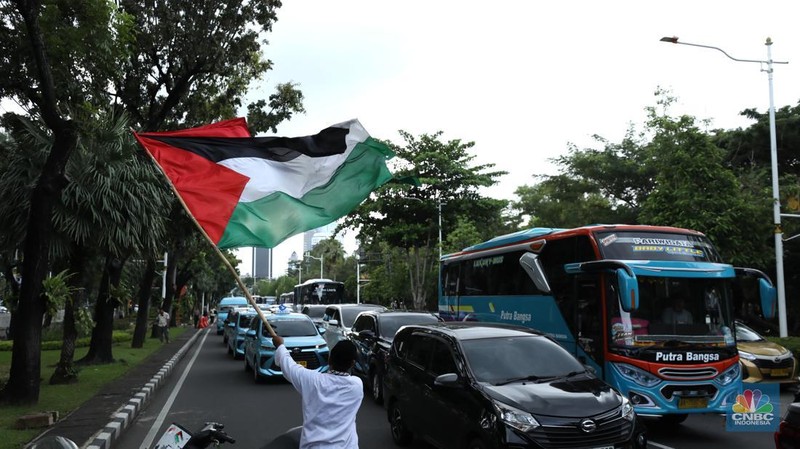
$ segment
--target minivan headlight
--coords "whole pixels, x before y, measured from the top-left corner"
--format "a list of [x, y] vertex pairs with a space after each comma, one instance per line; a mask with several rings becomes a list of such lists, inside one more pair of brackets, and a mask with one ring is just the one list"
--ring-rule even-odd
[[740, 357], [741, 358], [752, 361], [756, 360], [757, 358], [754, 354], [747, 352], [739, 350], [738, 353]]
[[615, 366], [621, 375], [645, 387], [651, 387], [656, 385], [662, 381], [659, 378], [643, 370], [631, 365], [623, 364], [616, 364]]
[[635, 414], [633, 406], [627, 398], [621, 395], [622, 401], [621, 410], [621, 414], [623, 418], [629, 421], [633, 421], [635, 418]]
[[715, 379], [719, 384], [723, 385], [727, 385], [731, 383], [735, 380], [739, 378], [740, 374], [740, 363], [735, 363], [728, 369], [721, 374]]
[[506, 424], [514, 428], [523, 432], [528, 432], [540, 426], [537, 420], [529, 413], [503, 403], [495, 401], [492, 401], [501, 421]]

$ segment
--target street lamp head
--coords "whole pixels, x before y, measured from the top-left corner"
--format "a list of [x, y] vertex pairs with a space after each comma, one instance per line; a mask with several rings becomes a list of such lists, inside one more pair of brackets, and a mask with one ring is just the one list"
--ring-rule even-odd
[[677, 44], [678, 42], [678, 37], [675, 36], [671, 37], [667, 37], [665, 36], [660, 39], [661, 42], [667, 42]]

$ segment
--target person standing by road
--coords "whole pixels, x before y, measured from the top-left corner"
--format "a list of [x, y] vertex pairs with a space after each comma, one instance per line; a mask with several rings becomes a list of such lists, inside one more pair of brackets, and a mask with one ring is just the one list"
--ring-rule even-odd
[[295, 362], [286, 348], [282, 337], [273, 334], [273, 343], [277, 348], [275, 358], [277, 364], [281, 367], [283, 375], [295, 388], [300, 393], [302, 402], [303, 424], [300, 441], [300, 449], [324, 448], [335, 449], [358, 449], [358, 438], [356, 430], [356, 416], [364, 395], [361, 378], [348, 374], [355, 362], [356, 354], [355, 345], [348, 340], [343, 340], [335, 344], [329, 355], [329, 372], [323, 373], [305, 368]]
[[170, 316], [162, 306], [159, 310], [159, 314], [157, 317], [157, 325], [159, 328], [159, 337], [161, 342], [169, 343], [169, 324]]

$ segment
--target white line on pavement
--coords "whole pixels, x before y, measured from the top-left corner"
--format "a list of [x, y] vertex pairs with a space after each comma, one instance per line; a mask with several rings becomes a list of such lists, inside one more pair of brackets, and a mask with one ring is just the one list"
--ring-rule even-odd
[[143, 449], [150, 448], [152, 443], [165, 419], [186, 378], [202, 347], [208, 335], [206, 331], [200, 344], [196, 346], [195, 353], [185, 368], [175, 387], [144, 440], [142, 446]]
[[648, 441], [648, 446], [652, 446], [651, 445], [661, 449], [674, 449], [672, 447], [656, 443], [652, 441]]

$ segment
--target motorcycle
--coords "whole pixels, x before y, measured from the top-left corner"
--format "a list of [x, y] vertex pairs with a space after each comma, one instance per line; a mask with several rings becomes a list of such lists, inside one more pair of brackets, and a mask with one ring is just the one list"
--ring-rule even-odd
[[[193, 434], [179, 424], [173, 423], [167, 428], [152, 449], [204, 449], [219, 446], [224, 443], [235, 443], [235, 439], [228, 435], [224, 430], [224, 425], [213, 422], [208, 422], [197, 432]], [[298, 449], [302, 427], [295, 427], [280, 435], [260, 449]], [[58, 436], [48, 436], [34, 443], [28, 449], [78, 449], [77, 445], [69, 439]]]

